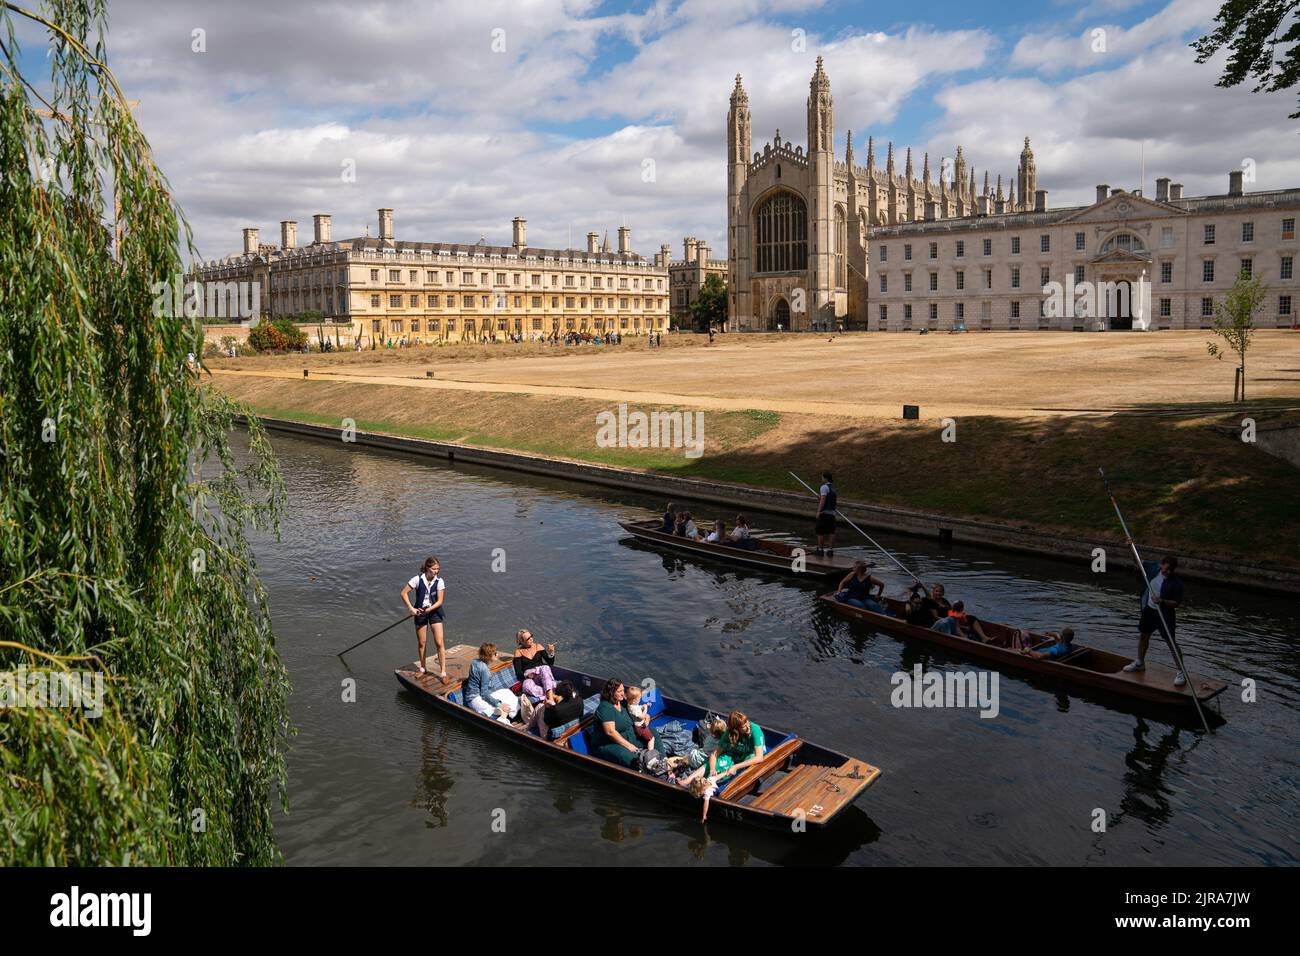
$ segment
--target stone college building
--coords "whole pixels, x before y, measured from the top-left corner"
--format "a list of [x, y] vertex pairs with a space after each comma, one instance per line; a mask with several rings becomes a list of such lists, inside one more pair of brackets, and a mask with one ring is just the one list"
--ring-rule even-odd
[[[865, 166], [856, 164], [850, 131], [842, 162], [834, 155], [831, 87], [819, 56], [807, 100], [807, 148], [776, 136], [759, 151], [752, 150], [749, 99], [737, 75], [727, 120], [729, 317], [734, 330], [1066, 329], [1196, 328], [1210, 325], [1216, 304], [1241, 273], [1260, 275], [1270, 294], [1255, 323], [1286, 328], [1296, 323], [1296, 219], [1300, 209], [1300, 189], [1245, 192], [1241, 171], [1225, 176], [1225, 194], [1184, 198], [1182, 185], [1157, 178], [1155, 198], [1101, 184], [1091, 205], [1051, 209], [1047, 189], [1039, 188], [1034, 154], [1026, 137], [1016, 174], [991, 182], [986, 170], [981, 185], [958, 145], [953, 162], [943, 162], [935, 180], [927, 153], [918, 179], [910, 148], [898, 173], [892, 142], [881, 170], [869, 139]], [[1044, 290], [1051, 282], [1064, 291], [1062, 308]], [[1098, 296], [1075, 296], [1094, 288]]]

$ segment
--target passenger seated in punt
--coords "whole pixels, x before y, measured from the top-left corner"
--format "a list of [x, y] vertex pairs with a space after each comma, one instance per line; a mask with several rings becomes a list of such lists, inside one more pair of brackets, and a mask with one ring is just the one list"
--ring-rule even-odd
[[550, 739], [550, 730], [580, 718], [582, 714], [583, 702], [570, 681], [561, 681], [547, 694], [545, 699], [535, 710], [529, 723], [528, 730], [544, 739]]
[[766, 752], [764, 736], [760, 727], [739, 710], [733, 710], [728, 718], [725, 731], [710, 754], [706, 763], [678, 782], [690, 788], [695, 781], [703, 778], [719, 789], [724, 788], [729, 778], [761, 760]]
[[951, 607], [946, 617], [938, 620], [932, 625], [932, 629], [954, 636], [962, 637], [984, 643], [995, 643], [985, 632], [977, 618], [966, 613], [963, 601], [957, 601]]
[[507, 688], [493, 689], [496, 675], [491, 671], [490, 665], [496, 661], [497, 649], [496, 644], [488, 642], [479, 647], [477, 659], [471, 663], [469, 674], [464, 683], [462, 693], [465, 704], [477, 713], [508, 723], [517, 715], [519, 706], [518, 698]]
[[661, 531], [666, 534], [673, 534], [675, 529], [676, 519], [674, 512], [674, 504], [671, 502], [667, 502], [662, 521]]
[[1041, 651], [1035, 651], [1028, 647], [1021, 647], [1020, 651], [1024, 655], [1038, 659], [1060, 659], [1073, 651], [1074, 630], [1066, 626], [1058, 634], [1054, 632], [1047, 632], [1046, 636], [1055, 638], [1055, 644]]
[[721, 519], [717, 519], [714, 524], [713, 531], [705, 538], [705, 542], [717, 544], [727, 544], [726, 525]]
[[[544, 646], [535, 640], [530, 630], [525, 628], [517, 631], [516, 638], [517, 645], [512, 662], [516, 681], [524, 683], [524, 691], [530, 694], [535, 702], [540, 700], [556, 685], [550, 669], [554, 665], [556, 644], [552, 643]], [[533, 671], [539, 672], [530, 678], [529, 674]]]
[[616, 678], [610, 678], [601, 691], [601, 700], [596, 709], [589, 750], [593, 755], [632, 769], [638, 762], [641, 748], [635, 733], [633, 719], [628, 709], [624, 684]]
[[743, 514], [736, 514], [734, 526], [728, 536], [729, 543], [733, 546], [748, 550], [755, 550], [759, 548], [758, 542], [750, 536], [750, 531], [747, 520]]
[[[880, 601], [884, 594], [885, 582], [869, 574], [869, 563], [860, 559], [854, 561], [853, 570], [840, 581], [839, 589], [834, 596], [836, 601], [879, 614], [889, 613]], [[878, 591], [873, 599], [871, 594], [872, 587]]]
[[932, 628], [937, 622], [946, 618], [952, 606], [945, 598], [945, 587], [941, 584], [932, 585], [929, 595], [925, 594], [923, 586], [918, 582], [912, 586], [906, 605], [905, 616], [907, 623], [923, 627]]

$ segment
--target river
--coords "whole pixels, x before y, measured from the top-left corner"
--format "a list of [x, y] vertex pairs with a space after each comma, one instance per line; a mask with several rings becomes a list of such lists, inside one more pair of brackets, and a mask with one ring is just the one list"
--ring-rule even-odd
[[[253, 538], [282, 653], [293, 684], [288, 814], [276, 813], [277, 838], [289, 865], [742, 864], [1295, 864], [1300, 857], [1296, 744], [1300, 729], [1300, 666], [1295, 599], [1190, 583], [1178, 634], [1193, 671], [1230, 683], [1214, 708], [1225, 718], [1213, 733], [1011, 675], [1001, 675], [998, 716], [984, 719], [976, 709], [906, 709], [891, 705], [891, 675], [914, 668], [975, 670], [977, 665], [849, 623], [818, 608], [813, 585], [664, 554], [628, 540], [616, 520], [662, 509], [662, 499], [273, 433], [290, 496], [280, 539]], [[414, 629], [405, 623], [339, 660], [335, 653], [400, 616], [399, 590], [429, 553], [439, 556], [447, 583], [447, 643], [512, 645], [515, 629], [529, 627], [571, 667], [639, 682], [649, 676], [670, 696], [731, 708], [880, 766], [884, 774], [826, 833], [770, 835], [718, 821], [699, 821], [437, 714], [399, 688], [392, 670], [415, 657]], [[1137, 599], [1129, 571], [1095, 576], [1085, 563], [1050, 560], [881, 533], [877, 538], [927, 581], [940, 580], [980, 616], [1037, 627], [1074, 626], [1082, 642], [1127, 653], [1135, 644]], [[751, 513], [751, 525], [799, 535], [809, 522]], [[879, 559], [874, 570], [897, 594], [906, 578]], [[1242, 680], [1253, 680], [1258, 700], [1243, 702]], [[493, 571], [494, 549], [504, 549], [505, 571]], [[717, 508], [696, 505], [694, 513], [711, 519]]]

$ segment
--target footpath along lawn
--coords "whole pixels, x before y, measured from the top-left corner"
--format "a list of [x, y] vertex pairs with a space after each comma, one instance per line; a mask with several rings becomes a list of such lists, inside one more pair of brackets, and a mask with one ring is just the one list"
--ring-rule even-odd
[[1034, 418], [966, 417], [957, 421], [956, 442], [944, 443], [937, 423], [817, 417], [764, 411], [705, 412], [704, 455], [688, 459], [680, 449], [597, 448], [597, 413], [612, 410], [608, 402], [504, 393], [420, 392], [396, 386], [251, 378], [222, 378], [217, 385], [259, 415], [338, 427], [349, 417], [363, 430], [559, 457], [719, 481], [796, 490], [788, 470], [812, 480], [825, 467], [835, 471], [841, 495], [882, 505], [1113, 539], [1119, 531], [1096, 472], [1105, 466], [1134, 531], [1149, 551], [1163, 546], [1188, 552], [1300, 567], [1300, 470], [1210, 426], [1240, 422], [1240, 414], [1171, 419], [1135, 416]]

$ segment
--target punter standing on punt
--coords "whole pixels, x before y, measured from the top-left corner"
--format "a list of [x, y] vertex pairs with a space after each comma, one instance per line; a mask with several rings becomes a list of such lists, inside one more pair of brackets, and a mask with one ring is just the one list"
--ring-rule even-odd
[[[427, 557], [420, 573], [408, 581], [401, 591], [401, 597], [411, 615], [414, 619], [418, 645], [418, 672], [422, 675], [426, 674], [426, 641], [429, 630], [432, 629], [438, 656], [439, 678], [445, 682], [447, 678], [443, 629], [444, 613], [445, 582], [439, 575], [440, 566], [437, 557]], [[410, 597], [414, 592], [414, 604]]]
[[823, 484], [820, 489], [815, 528], [818, 542], [816, 554], [820, 556], [824, 555], [833, 556], [836, 524], [837, 495], [833, 487], [831, 472], [822, 472]]
[[[1184, 592], [1182, 578], [1176, 575], [1177, 559], [1172, 556], [1165, 556], [1159, 562], [1143, 561], [1143, 571], [1148, 583], [1142, 599], [1142, 607], [1139, 625], [1139, 645], [1137, 658], [1122, 669], [1127, 672], [1140, 672], [1145, 670], [1145, 660], [1151, 635], [1158, 630], [1167, 641], [1172, 641], [1176, 627], [1176, 609], [1183, 600]], [[1186, 684], [1186, 675], [1180, 670], [1174, 679], [1174, 686], [1181, 687]]]

